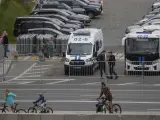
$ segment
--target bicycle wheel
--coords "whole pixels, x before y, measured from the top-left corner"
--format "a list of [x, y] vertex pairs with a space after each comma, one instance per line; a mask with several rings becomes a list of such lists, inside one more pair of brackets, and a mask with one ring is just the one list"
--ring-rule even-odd
[[32, 107], [31, 106], [28, 110], [28, 113], [37, 113], [37, 112], [36, 108]]
[[5, 113], [10, 111], [6, 108], [4, 109], [0, 109], [0, 113]]
[[28, 113], [23, 109], [19, 109], [15, 111], [17, 112], [15, 113]]
[[121, 113], [122, 111], [121, 106], [118, 104], [113, 104], [112, 109], [113, 109], [113, 113]]
[[49, 107], [46, 107], [45, 109], [46, 113], [53, 113], [53, 109]]

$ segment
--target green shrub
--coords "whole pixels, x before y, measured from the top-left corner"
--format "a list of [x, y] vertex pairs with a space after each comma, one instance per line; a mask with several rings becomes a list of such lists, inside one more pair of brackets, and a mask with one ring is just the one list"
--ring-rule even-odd
[[33, 7], [34, 4], [33, 3], [29, 5], [31, 6], [27, 6], [20, 1], [22, 0], [2, 0], [2, 2], [0, 6], [0, 32], [5, 31], [7, 31], [9, 39], [10, 44], [11, 43], [15, 43], [15, 39], [16, 39], [13, 35], [14, 24], [15, 22], [16, 17], [21, 16], [28, 15], [31, 11]]

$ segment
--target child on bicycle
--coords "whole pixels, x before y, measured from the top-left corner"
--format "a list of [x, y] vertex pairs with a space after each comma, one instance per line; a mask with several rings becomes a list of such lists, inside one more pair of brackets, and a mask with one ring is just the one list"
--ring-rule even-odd
[[10, 90], [8, 89], [6, 89], [5, 98], [5, 102], [8, 103], [6, 104], [10, 106], [12, 112], [14, 112], [14, 100], [16, 96], [14, 93], [10, 92]]
[[43, 95], [44, 94], [39, 94], [38, 93], [39, 97], [35, 102], [32, 103], [36, 104], [40, 102], [40, 106], [43, 108], [45, 108], [46, 104], [46, 101]]

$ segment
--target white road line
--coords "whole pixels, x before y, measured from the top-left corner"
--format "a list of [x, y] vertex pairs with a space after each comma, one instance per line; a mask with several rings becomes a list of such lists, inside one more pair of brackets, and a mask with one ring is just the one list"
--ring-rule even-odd
[[146, 109], [149, 111], [160, 111], [160, 109]]
[[23, 58], [23, 60], [27, 60], [31, 58], [31, 56], [27, 56]]
[[66, 82], [76, 80], [74, 79], [68, 79], [64, 80], [55, 82], [47, 83], [45, 84], [54, 84]]
[[[33, 75], [31, 76], [23, 76], [19, 78], [21, 78], [32, 77], [40, 77], [42, 75]], [[17, 79], [16, 78], [16, 80], [17, 80]]]
[[[51, 90], [56, 91], [56, 90], [59, 91], [72, 91], [70, 90], [75, 91], [89, 91], [96, 92], [100, 92], [100, 90], [98, 89], [93, 89], [95, 88], [89, 89], [84, 89], [86, 88], [82, 89], [84, 88], [80, 89], [69, 89], [71, 88], [67, 89], [62, 89], [64, 88], [58, 89], [42, 89], [44, 88], [38, 89], [40, 88], [34, 89], [30, 88], [28, 89], [24, 88], [20, 89], [19, 88], [15, 89], [16, 88], [9, 88], [16, 91], [41, 91], [39, 90], [48, 91], [53, 91]], [[160, 92], [160, 90], [145, 90], [139, 89], [141, 90], [137, 90], [127, 89], [129, 90], [125, 89], [123, 90], [119, 89], [115, 89], [111, 91], [120, 92], [127, 92], [125, 91], [130, 92], [142, 92], [140, 91], [147, 92]], [[6, 89], [0, 89], [0, 91], [4, 91]]]
[[160, 86], [160, 84], [154, 84], [154, 86]]
[[[96, 103], [97, 101], [82, 100], [47, 100], [47, 102], [54, 103]], [[160, 102], [156, 102], [150, 101], [146, 102], [144, 101], [113, 101], [113, 103], [126, 104], [160, 104]], [[30, 103], [34, 101], [32, 100], [15, 100], [15, 102], [29, 103], [28, 102]], [[4, 102], [4, 100], [0, 100], [0, 102]]]
[[18, 84], [28, 84], [34, 82], [34, 81], [30, 82], [18, 82]]
[[91, 85], [100, 84], [102, 82], [94, 82], [92, 83], [85, 83], [80, 85]]
[[7, 81], [7, 82], [10, 81], [16, 80], [21, 77], [26, 73], [32, 69], [37, 63], [33, 63], [28, 69], [26, 69], [23, 73], [16, 77]]
[[53, 65], [37, 65], [33, 67], [40, 67], [49, 66], [49, 67]]
[[18, 79], [16, 80], [20, 80], [24, 81], [22, 80], [27, 81], [33, 81], [34, 80], [35, 81], [40, 81], [40, 80], [44, 81], [42, 80], [47, 81], [57, 81], [70, 80], [76, 80], [74, 79], [45, 79], [41, 78], [43, 79]]
[[29, 71], [34, 71], [38, 70], [38, 71], [42, 70], [46, 70], [51, 68], [40, 68], [38, 69], [32, 69]]
[[128, 83], [118, 84], [119, 85], [131, 85], [141, 83], [139, 82], [130, 82], [132, 83]]
[[43, 71], [39, 72], [28, 72], [25, 74], [33, 74], [44, 73], [46, 71]]

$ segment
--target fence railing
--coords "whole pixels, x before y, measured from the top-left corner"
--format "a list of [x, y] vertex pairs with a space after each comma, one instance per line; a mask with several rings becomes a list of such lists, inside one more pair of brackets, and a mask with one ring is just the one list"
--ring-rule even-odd
[[[13, 79], [14, 80], [26, 80], [30, 79], [31, 80], [35, 80], [35, 79], [40, 81], [58, 79], [81, 79], [82, 81], [86, 79], [100, 79], [102, 78], [110, 80], [110, 78], [112, 75], [114, 80], [115, 79], [117, 74], [119, 80], [130, 79], [142, 79], [142, 80], [151, 76], [154, 77], [151, 79], [158, 79], [160, 73], [158, 69], [154, 70], [155, 65], [152, 65], [152, 62], [144, 62], [144, 70], [142, 67], [136, 66], [135, 68], [139, 69], [137, 70], [127, 70], [125, 67], [124, 61], [116, 61], [116, 63], [114, 67], [110, 66], [110, 62], [109, 64], [108, 61], [104, 61], [100, 62], [97, 64], [93, 64], [89, 63], [87, 66], [86, 62], [79, 61], [69, 62], [67, 66], [67, 63], [66, 65], [64, 64], [65, 60], [61, 59], [55, 59], [43, 61], [38, 60], [40, 59], [36, 59], [34, 60], [5, 60], [5, 62], [1, 61], [0, 71], [1, 73], [1, 77], [4, 77], [6, 81], [7, 80]], [[154, 68], [150, 70], [150, 71], [146, 69], [147, 67]], [[101, 67], [97, 66], [100, 64], [104, 65]], [[158, 62], [157, 66], [158, 68], [160, 64]], [[104, 63], [106, 63], [105, 67]], [[139, 62], [136, 63], [139, 64]], [[102, 72], [102, 77], [101, 75]]]

